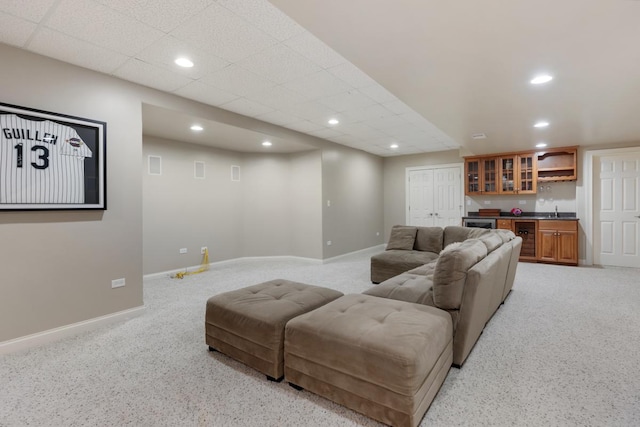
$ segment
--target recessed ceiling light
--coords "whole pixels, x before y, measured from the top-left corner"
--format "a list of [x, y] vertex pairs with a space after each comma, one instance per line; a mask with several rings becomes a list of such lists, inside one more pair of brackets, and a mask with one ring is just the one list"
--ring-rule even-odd
[[542, 142], [543, 143], [540, 143], [536, 144], [536, 147], [539, 148], [543, 148], [547, 146], [547, 144]]
[[395, 149], [399, 148], [399, 145], [395, 143], [391, 144], [390, 147], [391, 149]]
[[265, 141], [261, 143], [263, 144], [262, 145], [266, 147], [272, 146], [272, 143], [269, 141]]
[[328, 120], [328, 124], [332, 125], [336, 125], [339, 124], [339, 120], [335, 119], [336, 118], [332, 118]]
[[178, 57], [180, 58], [175, 59], [174, 63], [181, 67], [188, 68], [190, 68], [194, 66], [194, 63], [190, 60], [188, 58], [182, 57]]
[[191, 130], [196, 131], [202, 131], [203, 129], [203, 127], [199, 125], [192, 125], [190, 128]]
[[544, 121], [540, 121], [536, 123], [535, 122], [534, 127], [539, 128], [541, 128], [549, 126], [549, 122]]
[[543, 84], [548, 82], [552, 80], [554, 78], [550, 75], [544, 74], [543, 75], [539, 75], [534, 78], [530, 81], [531, 84], [535, 84], [535, 85], [539, 84]]

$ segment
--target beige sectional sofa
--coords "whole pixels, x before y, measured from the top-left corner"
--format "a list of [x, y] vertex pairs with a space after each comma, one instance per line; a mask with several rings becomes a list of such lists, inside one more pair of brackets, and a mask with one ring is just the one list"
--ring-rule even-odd
[[[390, 240], [403, 234], [405, 240], [413, 228], [415, 233], [432, 234], [433, 240], [441, 234], [444, 249], [431, 261], [390, 278], [363, 293], [365, 294], [432, 306], [447, 311], [452, 317], [454, 334], [453, 339], [453, 364], [458, 367], [462, 366], [485, 326], [500, 305], [506, 298], [513, 285], [518, 260], [523, 239], [509, 231], [481, 229], [451, 226], [440, 231], [425, 227], [394, 226]], [[372, 257], [372, 276], [380, 277], [380, 269], [384, 262], [384, 272], [391, 271], [390, 264], [397, 256], [398, 249], [392, 249], [391, 254], [385, 253]]]
[[486, 233], [485, 229], [452, 226], [444, 228], [438, 227], [420, 227], [395, 225], [392, 229], [385, 251], [371, 258], [371, 281], [377, 284], [406, 271], [423, 265], [438, 258], [438, 256], [442, 249], [451, 243], [463, 241], [469, 238], [474, 238]]
[[338, 292], [303, 284], [277, 280], [209, 298], [205, 320], [207, 342], [212, 350], [219, 350], [267, 374], [269, 379], [278, 380], [284, 369], [284, 378], [295, 388], [306, 389], [382, 422], [396, 426], [417, 427], [444, 381], [451, 366], [459, 367], [464, 363], [486, 324], [508, 294], [513, 284], [522, 240], [509, 231], [475, 229], [451, 226], [444, 228], [395, 226], [386, 252], [372, 258], [372, 279], [393, 275], [362, 294], [340, 296]]

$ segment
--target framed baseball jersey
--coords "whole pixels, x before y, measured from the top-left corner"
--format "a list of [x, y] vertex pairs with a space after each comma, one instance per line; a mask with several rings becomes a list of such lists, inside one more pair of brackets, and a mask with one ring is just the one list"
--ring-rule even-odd
[[106, 123], [93, 120], [0, 103], [0, 210], [97, 209], [106, 209], [105, 172]]

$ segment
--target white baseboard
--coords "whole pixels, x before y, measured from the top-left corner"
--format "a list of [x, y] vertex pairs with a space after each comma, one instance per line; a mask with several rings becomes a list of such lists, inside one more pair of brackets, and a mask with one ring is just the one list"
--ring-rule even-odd
[[[309, 258], [294, 256], [274, 256], [252, 257], [243, 257], [215, 262], [209, 264], [210, 268], [212, 268], [239, 263], [246, 261], [266, 261], [270, 260], [277, 261], [302, 261], [314, 264], [323, 264], [328, 262], [332, 262], [357, 254], [368, 252], [375, 253], [384, 251], [386, 247], [386, 244], [382, 244], [326, 259]], [[161, 277], [173, 276], [177, 273], [188, 271], [194, 271], [200, 268], [201, 264], [189, 267], [155, 273], [145, 274], [142, 279], [151, 279]]]
[[49, 343], [84, 332], [93, 330], [106, 325], [131, 319], [140, 315], [145, 311], [145, 306], [140, 306], [134, 308], [121, 311], [76, 323], [25, 336], [2, 342], [0, 342], [0, 354], [6, 354], [40, 346]]
[[323, 260], [323, 263], [333, 262], [358, 254], [368, 253], [375, 254], [384, 251], [386, 247], [386, 244], [381, 244], [375, 246], [355, 251], [345, 254], [329, 258]]

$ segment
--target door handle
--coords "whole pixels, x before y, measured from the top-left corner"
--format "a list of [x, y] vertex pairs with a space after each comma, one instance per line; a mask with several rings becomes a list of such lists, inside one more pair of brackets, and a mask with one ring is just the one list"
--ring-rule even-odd
[[640, 218], [640, 215], [637, 215], [636, 218]]

